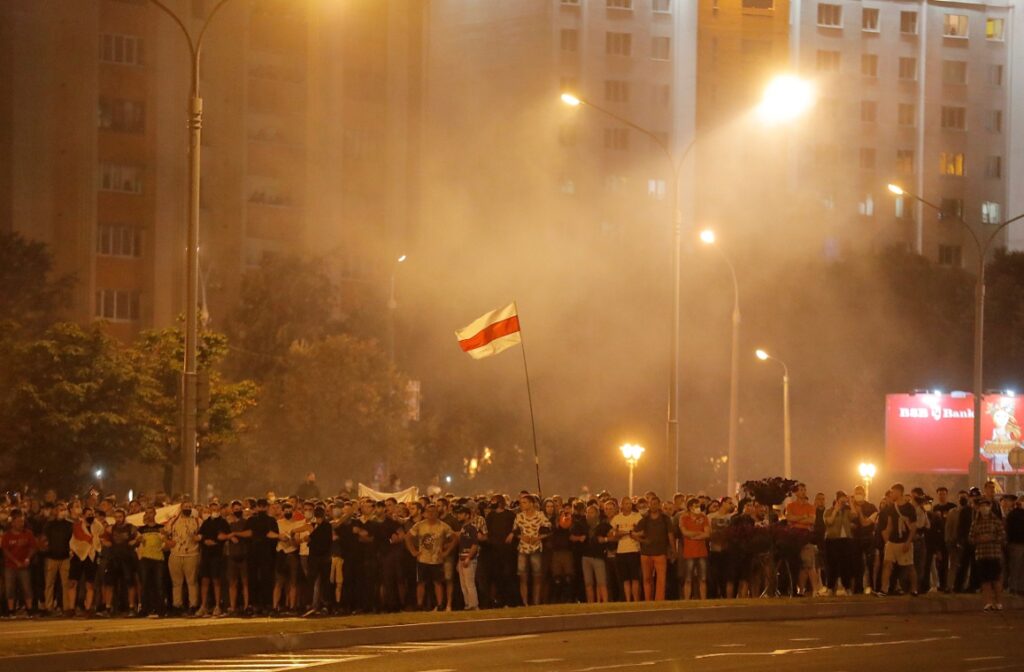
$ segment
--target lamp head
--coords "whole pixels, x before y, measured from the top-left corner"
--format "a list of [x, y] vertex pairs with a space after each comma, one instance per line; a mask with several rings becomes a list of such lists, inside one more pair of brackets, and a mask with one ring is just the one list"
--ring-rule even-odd
[[762, 120], [768, 123], [778, 123], [791, 121], [801, 116], [814, 105], [815, 97], [814, 88], [809, 82], [794, 75], [781, 75], [772, 79], [766, 87], [761, 102], [757, 107], [757, 111]]
[[895, 184], [890, 183], [886, 186], [890, 192], [895, 195], [900, 196], [904, 195], [905, 191], [902, 188]]
[[705, 244], [710, 245], [716, 243], [716, 235], [713, 229], [708, 228], [701, 231], [699, 235], [700, 240]]
[[566, 92], [562, 93], [560, 97], [563, 103], [570, 106], [575, 107], [580, 105], [582, 101], [576, 96], [570, 93]]
[[403, 254], [397, 258], [397, 263], [401, 263], [405, 261], [407, 259], [407, 255]]
[[759, 360], [764, 361], [769, 360], [770, 356], [765, 350], [761, 349], [757, 349], [755, 353], [756, 356]]

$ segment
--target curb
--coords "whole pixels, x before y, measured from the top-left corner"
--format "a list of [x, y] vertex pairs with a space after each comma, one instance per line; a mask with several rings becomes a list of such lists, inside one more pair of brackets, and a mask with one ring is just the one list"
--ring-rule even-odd
[[[714, 606], [543, 616], [534, 616], [382, 626], [177, 642], [82, 651], [22, 655], [0, 658], [0, 672], [61, 672], [106, 669], [129, 665], [133, 666], [171, 663], [198, 658], [228, 658], [264, 653], [294, 652], [303, 650], [389, 644], [411, 641], [432, 641], [547, 633], [565, 631], [659, 625], [681, 625], [699, 623], [799, 620], [892, 615], [923, 615], [974, 612], [979, 610], [979, 598], [974, 596], [935, 598], [888, 598], [871, 601], [817, 603], [812, 601], [788, 600], [784, 603], [736, 606], [724, 602]], [[1024, 600], [1007, 596], [1005, 601], [1009, 609], [1024, 609]]]

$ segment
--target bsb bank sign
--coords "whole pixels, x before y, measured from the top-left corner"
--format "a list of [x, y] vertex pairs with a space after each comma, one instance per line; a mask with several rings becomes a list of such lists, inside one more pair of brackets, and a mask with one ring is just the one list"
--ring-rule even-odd
[[[886, 396], [886, 462], [889, 471], [913, 473], [965, 473], [972, 454], [973, 432], [973, 394], [892, 394]], [[985, 395], [982, 401], [982, 456], [988, 463], [989, 473], [1014, 473], [1007, 456], [1010, 450], [1022, 444], [1021, 430], [1016, 419], [1024, 412], [1024, 404], [1017, 396]]]

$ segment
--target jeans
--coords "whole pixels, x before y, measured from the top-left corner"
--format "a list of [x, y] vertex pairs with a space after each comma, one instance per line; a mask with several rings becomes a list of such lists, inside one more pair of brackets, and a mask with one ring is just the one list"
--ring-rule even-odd
[[312, 609], [318, 609], [332, 604], [333, 598], [330, 582], [332, 559], [330, 555], [315, 555], [311, 554], [305, 559], [307, 568], [306, 579], [306, 601]]
[[457, 569], [466, 609], [477, 609], [479, 605], [476, 583], [477, 559], [475, 557], [466, 564], [460, 559], [457, 563]]
[[150, 558], [141, 558], [139, 565], [139, 576], [141, 588], [140, 600], [143, 614], [163, 614], [163, 598], [164, 594], [163, 577], [164, 565], [163, 561]]
[[857, 549], [853, 538], [827, 538], [825, 542], [825, 550], [827, 571], [826, 573], [828, 589], [834, 591], [838, 582], [841, 581], [844, 588], [849, 591], [855, 590], [854, 581]]
[[177, 609], [184, 607], [182, 591], [183, 585], [187, 584], [190, 607], [198, 607], [200, 598], [198, 584], [198, 573], [200, 558], [199, 554], [188, 556], [180, 556], [171, 554], [168, 564], [172, 585], [172, 604]]

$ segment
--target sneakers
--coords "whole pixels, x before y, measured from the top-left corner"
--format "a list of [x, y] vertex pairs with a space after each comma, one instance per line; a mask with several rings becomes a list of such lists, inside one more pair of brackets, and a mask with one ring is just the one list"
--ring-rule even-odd
[[994, 611], [996, 610], [996, 606], [991, 603], [989, 603], [984, 606], [983, 611], [987, 612]]
[[848, 595], [847, 591], [842, 587], [840, 587], [835, 590], [835, 596], [846, 596]]
[[884, 591], [876, 591], [874, 594], [878, 597], [887, 597], [888, 593]]
[[221, 617], [225, 615], [225, 612], [220, 608], [222, 607], [219, 606], [215, 607], [212, 613], [212, 617], [217, 618]]
[[208, 616], [209, 614], [205, 607], [200, 607], [194, 612], [194, 617], [200, 618]]
[[992, 606], [994, 606], [995, 611], [1002, 611], [1004, 607], [1002, 603], [996, 603]]

